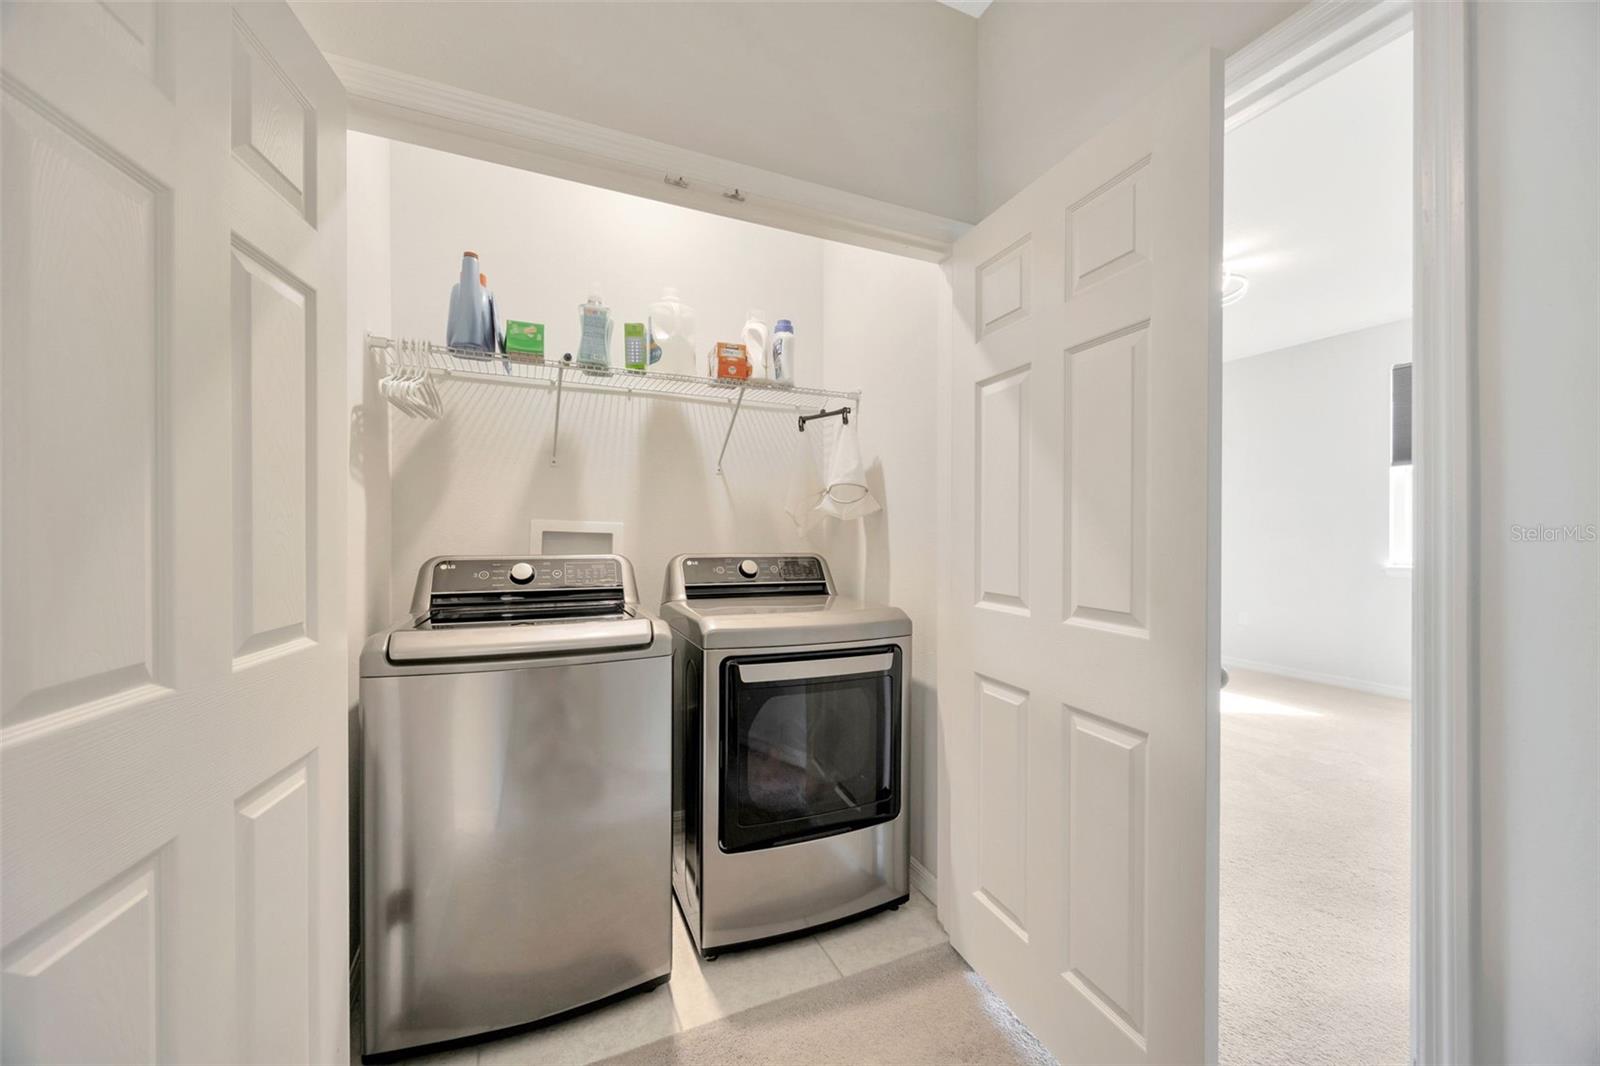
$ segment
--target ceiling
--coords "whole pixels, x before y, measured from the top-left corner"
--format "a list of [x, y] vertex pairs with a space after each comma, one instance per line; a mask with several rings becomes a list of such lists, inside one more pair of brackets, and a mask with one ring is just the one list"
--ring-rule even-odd
[[1224, 311], [1223, 359], [1243, 358], [1411, 316], [1412, 169], [1412, 37], [1407, 33], [1228, 133], [1225, 142], [1224, 269], [1250, 279], [1248, 295]]

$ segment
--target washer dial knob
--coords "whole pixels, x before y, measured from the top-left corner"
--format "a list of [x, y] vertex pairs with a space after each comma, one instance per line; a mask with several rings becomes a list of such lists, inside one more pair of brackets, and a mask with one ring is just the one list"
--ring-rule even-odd
[[738, 570], [741, 575], [747, 579], [756, 577], [759, 571], [758, 564], [753, 560], [749, 559], [745, 559], [738, 564]]
[[526, 562], [518, 562], [512, 566], [509, 573], [510, 579], [516, 584], [528, 584], [535, 575], [534, 567]]

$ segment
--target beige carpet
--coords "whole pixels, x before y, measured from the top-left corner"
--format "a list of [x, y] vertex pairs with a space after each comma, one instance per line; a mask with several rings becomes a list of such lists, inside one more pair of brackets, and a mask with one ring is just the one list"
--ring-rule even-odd
[[1219, 1059], [1224, 1066], [1271, 1063], [1403, 1064], [1409, 1060], [1409, 816], [1410, 709], [1407, 702], [1239, 670], [1222, 695], [1221, 756]]
[[739, 1064], [983, 1064], [997, 1066], [1053, 1066], [1055, 1061], [994, 993], [947, 944], [663, 1039], [602, 1062], [616, 1066], [683, 1066]]

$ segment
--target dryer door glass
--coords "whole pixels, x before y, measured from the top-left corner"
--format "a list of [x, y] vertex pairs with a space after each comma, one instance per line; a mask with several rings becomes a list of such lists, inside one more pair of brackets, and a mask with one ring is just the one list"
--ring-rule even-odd
[[724, 665], [719, 844], [725, 852], [743, 851], [825, 836], [889, 820], [898, 815], [900, 806], [901, 651], [893, 646], [840, 654], [729, 659]]

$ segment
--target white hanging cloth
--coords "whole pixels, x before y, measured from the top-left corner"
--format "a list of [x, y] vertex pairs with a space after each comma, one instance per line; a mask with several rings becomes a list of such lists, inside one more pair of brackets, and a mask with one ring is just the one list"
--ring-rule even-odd
[[816, 508], [825, 495], [818, 454], [818, 440], [823, 434], [801, 432], [784, 503], [785, 509], [802, 533], [808, 532], [820, 522], [821, 516]]
[[857, 519], [881, 510], [881, 505], [871, 493], [868, 487], [855, 424], [847, 421], [840, 429], [827, 469], [822, 497], [816, 506], [816, 511], [838, 519]]

